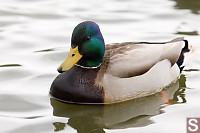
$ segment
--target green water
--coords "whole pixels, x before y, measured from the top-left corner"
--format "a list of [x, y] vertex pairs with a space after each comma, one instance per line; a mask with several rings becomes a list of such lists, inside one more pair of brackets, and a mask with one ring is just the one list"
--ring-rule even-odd
[[[108, 1], [104, 0], [97, 1], [89, 0], [42, 0], [38, 1], [34, 0], [7, 0], [0, 2], [0, 68], [0, 133], [78, 133], [131, 133], [135, 132], [140, 133], [182, 133], [186, 132], [186, 117], [200, 117], [200, 64], [200, 55], [199, 51], [200, 37], [200, 0], [150, 0], [146, 1], [142, 0], [112, 0]], [[49, 97], [49, 91], [51, 83], [58, 74], [56, 70], [59, 65], [67, 56], [70, 46], [70, 40], [73, 28], [79, 23], [85, 20], [92, 20], [99, 24], [106, 43], [130, 41], [169, 41], [176, 37], [184, 36], [197, 50], [195, 57], [185, 68], [179, 80], [168, 87], [161, 92], [154, 95], [117, 104], [101, 106], [75, 105], [61, 103]]]

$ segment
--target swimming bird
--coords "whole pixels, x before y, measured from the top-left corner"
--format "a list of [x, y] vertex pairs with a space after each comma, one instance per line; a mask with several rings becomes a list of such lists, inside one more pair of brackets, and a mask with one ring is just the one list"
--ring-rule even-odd
[[188, 41], [181, 37], [167, 42], [126, 42], [109, 44], [105, 45], [104, 39], [99, 27], [95, 22], [89, 21], [83, 21], [74, 28], [71, 39], [71, 46], [69, 54], [67, 58], [57, 69], [60, 74], [56, 77], [51, 86], [50, 91], [50, 95], [54, 98], [62, 102], [82, 104], [106, 104], [120, 102], [154, 94], [161, 91], [164, 88], [174, 82], [179, 78], [180, 73], [184, 67], [187, 59], [189, 61], [189, 56], [194, 53], [194, 49], [190, 46], [188, 46]]

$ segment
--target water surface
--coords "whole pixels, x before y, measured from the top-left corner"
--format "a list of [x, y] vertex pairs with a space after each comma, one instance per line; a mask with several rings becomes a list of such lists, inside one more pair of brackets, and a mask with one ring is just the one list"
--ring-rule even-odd
[[[186, 132], [186, 117], [200, 117], [200, 89], [199, 85], [200, 77], [200, 54], [198, 50], [200, 41], [200, 4], [198, 0], [157, 0], [150, 0], [146, 1], [142, 0], [126, 0], [122, 1], [118, 0], [112, 0], [108, 1], [104, 0], [97, 1], [89, 0], [28, 0], [7, 0], [0, 3], [0, 38], [1, 42], [0, 49], [0, 118], [0, 133], [47, 133], [56, 132], [60, 133], [64, 132], [73, 133], [79, 132], [88, 133], [122, 133], [133, 133], [131, 132], [145, 133], [154, 132], [152, 133]], [[79, 23], [86, 20], [92, 20], [99, 24], [106, 43], [130, 41], [168, 41], [176, 37], [184, 36], [197, 50], [196, 57], [193, 62], [187, 65], [179, 80], [168, 87], [161, 92], [154, 95], [117, 104], [102, 106], [91, 106], [64, 104], [55, 100], [50, 98], [48, 93], [53, 79], [58, 75], [57, 68], [67, 55], [70, 47], [70, 39], [73, 28]]]

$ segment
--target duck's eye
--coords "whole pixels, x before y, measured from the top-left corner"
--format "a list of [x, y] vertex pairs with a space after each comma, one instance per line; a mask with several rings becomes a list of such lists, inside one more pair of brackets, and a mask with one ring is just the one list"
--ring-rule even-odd
[[91, 36], [88, 36], [86, 39], [88, 42], [91, 38]]
[[76, 55], [74, 54], [73, 52], [72, 57]]

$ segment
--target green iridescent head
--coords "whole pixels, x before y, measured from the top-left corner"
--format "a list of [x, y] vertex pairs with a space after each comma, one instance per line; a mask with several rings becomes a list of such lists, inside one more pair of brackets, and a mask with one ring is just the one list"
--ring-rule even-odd
[[74, 29], [72, 34], [71, 43], [71, 48], [68, 57], [58, 69], [59, 72], [66, 71], [72, 68], [76, 63], [79, 65], [86, 67], [96, 67], [100, 65], [104, 55], [105, 49], [105, 45], [104, 40], [98, 25], [95, 23], [90, 21], [86, 21], [77, 25]]

